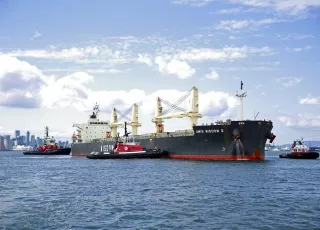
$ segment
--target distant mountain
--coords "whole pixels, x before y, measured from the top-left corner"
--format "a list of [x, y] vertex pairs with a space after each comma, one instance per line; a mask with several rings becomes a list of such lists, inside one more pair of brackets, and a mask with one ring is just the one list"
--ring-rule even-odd
[[316, 147], [320, 146], [320, 141], [304, 141], [304, 143], [308, 146], [312, 147]]
[[[320, 141], [304, 141], [305, 144], [310, 147], [320, 147]], [[292, 143], [288, 144], [278, 145], [266, 144], [267, 147], [272, 147], [270, 148], [274, 147], [281, 148], [287, 147], [291, 147]]]

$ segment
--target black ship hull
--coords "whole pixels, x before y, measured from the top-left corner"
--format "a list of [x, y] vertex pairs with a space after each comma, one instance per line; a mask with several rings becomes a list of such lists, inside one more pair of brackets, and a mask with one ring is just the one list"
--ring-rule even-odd
[[304, 153], [296, 154], [288, 153], [284, 153], [279, 155], [279, 158], [283, 158], [298, 159], [315, 159], [319, 158], [319, 153], [317, 152], [302, 152]]
[[146, 151], [134, 153], [116, 153], [118, 152], [112, 153], [113, 152], [109, 153], [99, 152], [96, 154], [88, 154], [86, 157], [90, 159], [147, 159], [164, 158], [168, 155], [167, 154], [165, 151], [157, 150], [148, 150]]
[[[183, 132], [160, 133], [144, 135], [138, 135], [134, 137], [136, 142], [139, 142], [142, 147], [149, 149], [158, 148], [167, 151], [169, 158], [178, 159], [203, 160], [264, 160], [265, 156], [265, 145], [268, 138], [272, 142], [275, 136], [271, 133], [273, 126], [271, 121], [258, 121], [231, 121], [228, 123], [213, 125], [194, 126], [192, 132], [187, 131]], [[94, 151], [100, 151], [102, 145], [104, 151], [108, 151], [112, 149], [115, 142], [116, 141], [112, 138], [89, 143], [72, 143], [72, 156], [85, 156]]]
[[70, 155], [71, 151], [71, 148], [60, 148], [58, 149], [42, 151], [26, 151], [22, 153], [25, 155]]

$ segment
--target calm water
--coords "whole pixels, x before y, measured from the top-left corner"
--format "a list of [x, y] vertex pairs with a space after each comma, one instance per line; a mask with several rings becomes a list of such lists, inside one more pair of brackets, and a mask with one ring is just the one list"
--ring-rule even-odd
[[320, 228], [320, 160], [294, 160], [278, 158], [278, 153], [269, 153], [265, 162], [211, 162], [171, 160], [93, 160], [77, 157], [39, 157], [25, 156], [20, 152], [0, 152], [0, 229], [162, 229], [291, 229], [313, 229]]

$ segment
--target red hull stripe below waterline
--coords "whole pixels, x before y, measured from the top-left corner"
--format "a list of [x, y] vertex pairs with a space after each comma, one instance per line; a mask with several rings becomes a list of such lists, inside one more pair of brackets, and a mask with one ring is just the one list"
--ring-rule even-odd
[[169, 158], [175, 159], [194, 160], [264, 160], [264, 157], [260, 156], [254, 156], [256, 155], [250, 156], [246, 156], [222, 155], [175, 155], [169, 154]]
[[[264, 160], [264, 157], [260, 155], [244, 156], [223, 155], [177, 155], [169, 154], [169, 158], [175, 159], [194, 160]], [[83, 153], [72, 153], [72, 156], [86, 156], [89, 154]]]

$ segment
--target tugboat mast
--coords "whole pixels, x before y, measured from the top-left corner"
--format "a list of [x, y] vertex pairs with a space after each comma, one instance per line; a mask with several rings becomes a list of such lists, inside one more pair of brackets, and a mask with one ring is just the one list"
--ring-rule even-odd
[[48, 140], [50, 139], [49, 136], [49, 129], [47, 125], [45, 128], [44, 143], [44, 144], [48, 144]]
[[48, 138], [49, 136], [49, 129], [47, 125], [45, 128], [45, 138]]
[[244, 120], [243, 104], [243, 97], [244, 99], [247, 95], [247, 92], [243, 92], [243, 83], [241, 80], [241, 84], [240, 91], [238, 94], [238, 90], [236, 96], [239, 97], [240, 101], [240, 116], [239, 120], [242, 121]]

